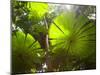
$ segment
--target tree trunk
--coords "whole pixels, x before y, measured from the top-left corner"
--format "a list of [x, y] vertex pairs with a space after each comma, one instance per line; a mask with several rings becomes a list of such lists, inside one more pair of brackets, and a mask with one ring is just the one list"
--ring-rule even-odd
[[[49, 48], [49, 42], [48, 31], [45, 38], [45, 46], [46, 56], [45, 54], [46, 58], [46, 61], [47, 71], [52, 71], [51, 60], [50, 62], [51, 57], [50, 59]], [[48, 30], [48, 24], [45, 17], [44, 18], [46, 30]]]

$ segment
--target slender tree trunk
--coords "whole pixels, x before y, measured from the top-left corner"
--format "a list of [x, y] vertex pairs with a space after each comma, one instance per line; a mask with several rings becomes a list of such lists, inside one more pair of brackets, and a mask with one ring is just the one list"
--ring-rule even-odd
[[[45, 47], [46, 55], [45, 55], [46, 57], [46, 61], [47, 71], [51, 71], [52, 70], [50, 58], [49, 49], [49, 39], [48, 34], [47, 32], [45, 39]], [[45, 17], [44, 16], [46, 30], [48, 30], [48, 24]]]

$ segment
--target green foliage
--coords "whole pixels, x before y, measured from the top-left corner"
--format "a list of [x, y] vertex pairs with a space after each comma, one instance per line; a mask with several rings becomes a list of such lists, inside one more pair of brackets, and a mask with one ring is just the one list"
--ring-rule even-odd
[[[44, 3], [34, 2], [27, 2], [17, 1], [13, 0], [12, 3], [12, 48], [12, 71], [14, 74], [19, 73], [30, 73], [54, 71], [68, 71], [86, 69], [95, 69], [96, 67], [96, 27], [95, 20], [90, 20], [88, 17], [88, 15], [81, 14], [81, 12], [78, 16], [78, 11], [82, 11], [87, 14], [92, 14], [86, 10], [88, 10], [89, 9], [85, 9], [83, 10], [80, 5], [79, 8], [80, 6], [79, 10], [75, 12], [74, 9], [69, 11], [65, 9], [63, 11], [64, 6], [60, 7], [62, 5]], [[91, 12], [94, 12], [95, 7], [91, 7], [88, 6], [84, 7], [84, 8], [88, 7]], [[46, 68], [42, 68], [44, 67], [43, 64], [46, 64], [47, 67]]]
[[[38, 65], [39, 67], [40, 69], [41, 67], [42, 60], [40, 59], [42, 59], [41, 55], [43, 55], [43, 51], [41, 49], [37, 49], [41, 47], [40, 46], [38, 42], [34, 40], [34, 39], [29, 33], [27, 36], [25, 41], [25, 34], [22, 32], [18, 31], [17, 33], [16, 31], [16, 35], [13, 35], [12, 38], [12, 64], [13, 68], [12, 66], [13, 73], [25, 73], [29, 72], [30, 73], [32, 68], [37, 69], [39, 68], [35, 65]], [[38, 56], [39, 53], [40, 56]]]
[[[53, 40], [51, 40], [52, 45], [56, 45], [56, 48], [62, 47], [66, 49], [68, 51], [69, 49], [69, 52], [80, 56], [82, 57], [86, 57], [87, 56], [93, 52], [95, 51], [95, 39], [96, 41], [95, 35], [96, 33], [95, 26], [94, 22], [90, 21], [88, 18], [81, 15], [76, 18], [75, 13], [71, 12], [65, 12], [67, 13], [63, 13], [54, 20], [55, 24], [53, 22], [52, 24], [49, 31], [50, 38], [54, 39], [53, 38], [55, 39]], [[58, 43], [58, 47], [57, 45]]]
[[[51, 24], [49, 31], [49, 36], [52, 40], [50, 41], [52, 46], [53, 46], [52, 52], [56, 55], [58, 56], [54, 57], [55, 60], [54, 61], [58, 60], [58, 58], [60, 63], [61, 62], [63, 63], [59, 64], [60, 66], [66, 62], [68, 64], [66, 65], [67, 64], [63, 65], [67, 67], [66, 69], [70, 68], [68, 66], [69, 63], [72, 63], [72, 64], [69, 65], [73, 67], [70, 69], [74, 68], [73, 64], [77, 64], [71, 62], [77, 62], [86, 63], [83, 61], [87, 60], [90, 61], [92, 60], [95, 64], [95, 56], [96, 50], [95, 52], [96, 46], [96, 42], [95, 44], [96, 38], [95, 33], [96, 35], [96, 30], [95, 26], [96, 27], [94, 22], [89, 20], [88, 18], [82, 15], [79, 15], [77, 18], [76, 15], [74, 12], [65, 12], [67, 13], [63, 13], [54, 19], [54, 23]], [[92, 56], [91, 57], [91, 58], [88, 57]], [[70, 60], [73, 59], [75, 60]], [[88, 63], [90, 63], [89, 61]], [[63, 60], [65, 61], [62, 61]], [[57, 63], [58, 61], [56, 62]]]
[[33, 21], [33, 23], [37, 23], [44, 18], [45, 13], [49, 12], [48, 11], [48, 4], [46, 3], [36, 3], [32, 2], [34, 3], [30, 2], [29, 2], [27, 6], [30, 12], [29, 15], [29, 19]]

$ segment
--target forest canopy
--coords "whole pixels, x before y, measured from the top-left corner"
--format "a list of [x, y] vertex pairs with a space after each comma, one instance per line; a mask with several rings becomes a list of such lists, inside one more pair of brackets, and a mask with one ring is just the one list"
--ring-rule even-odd
[[20, 1], [12, 0], [12, 17], [11, 15], [12, 23], [11, 22], [12, 31], [11, 29], [12, 35], [12, 73], [15, 74], [34, 73], [52, 72], [69, 71], [83, 70], [96, 69], [96, 8], [95, 6], [85, 5], [79, 5], [59, 4], [54, 3], [36, 2], [32, 2]]

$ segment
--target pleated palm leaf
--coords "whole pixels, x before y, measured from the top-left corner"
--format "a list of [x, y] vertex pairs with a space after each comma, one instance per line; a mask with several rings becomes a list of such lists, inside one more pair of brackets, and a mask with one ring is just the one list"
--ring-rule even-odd
[[41, 47], [40, 46], [38, 42], [34, 40], [34, 38], [29, 34], [27, 35], [26, 40], [27, 41], [24, 41], [25, 37], [25, 33], [24, 33], [20, 31], [19, 31], [15, 33], [17, 34], [15, 35], [13, 35], [12, 38], [12, 72], [17, 74], [18, 73], [31, 73], [31, 69], [34, 69], [35, 71], [39, 68], [41, 68], [41, 61], [42, 63], [41, 58], [42, 53], [43, 55], [42, 49], [37, 49]]
[[[54, 55], [58, 54], [54, 60], [55, 62], [55, 60], [59, 60], [60, 62], [60, 57], [62, 62], [62, 59], [66, 61], [67, 61], [67, 65], [68, 63], [68, 61], [67, 60], [75, 57], [80, 60], [80, 63], [90, 60], [91, 62], [89, 63], [96, 62], [95, 60], [96, 50], [96, 26], [94, 21], [88, 19], [86, 16], [82, 15], [77, 16], [75, 12], [67, 11], [69, 12], [65, 12], [60, 15], [54, 19], [54, 21], [51, 25], [49, 31], [49, 35], [52, 48], [53, 46], [52, 52], [56, 54]], [[62, 57], [60, 56], [65, 55], [65, 57]], [[61, 52], [62, 50], [63, 52], [63, 53]], [[85, 58], [90, 58], [88, 59]]]
[[44, 18], [45, 13], [49, 12], [48, 11], [48, 4], [47, 3], [43, 3], [33, 2], [28, 2], [27, 7], [30, 12], [29, 13], [29, 19], [34, 23], [32, 24], [36, 24]]

